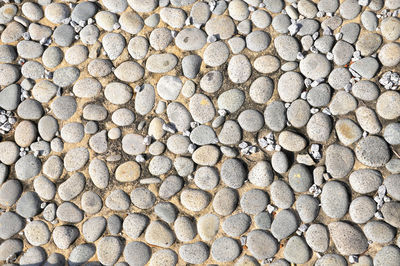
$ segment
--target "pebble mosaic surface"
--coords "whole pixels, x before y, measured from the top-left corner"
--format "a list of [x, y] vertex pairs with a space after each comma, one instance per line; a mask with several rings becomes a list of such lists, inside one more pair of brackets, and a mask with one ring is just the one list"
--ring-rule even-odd
[[0, 265], [115, 265], [119, 266], [232, 265], [400, 266], [400, 0], [91, 0], [1, 0], [0, 8]]

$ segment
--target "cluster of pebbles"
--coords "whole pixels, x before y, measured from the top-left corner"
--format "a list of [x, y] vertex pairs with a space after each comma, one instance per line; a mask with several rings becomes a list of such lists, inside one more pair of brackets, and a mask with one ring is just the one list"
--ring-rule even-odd
[[298, 264], [325, 266], [329, 265], [400, 266], [400, 83], [399, 79], [400, 45], [400, 0], [204, 0], [103, 0], [97, 1], [55, 0], [3, 0], [0, 5], [0, 206], [0, 264], [5, 265], [175, 265], [283, 265]]

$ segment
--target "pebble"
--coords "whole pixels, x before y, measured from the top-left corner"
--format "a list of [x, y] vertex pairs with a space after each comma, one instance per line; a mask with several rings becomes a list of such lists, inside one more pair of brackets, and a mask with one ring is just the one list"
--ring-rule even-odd
[[345, 186], [342, 182], [336, 181], [330, 181], [324, 185], [322, 189], [321, 200], [321, 207], [325, 214], [330, 217], [337, 219], [343, 217], [347, 213], [350, 203], [350, 199], [347, 190]]
[[352, 120], [350, 119], [341, 119], [337, 121], [335, 125], [335, 129], [339, 139], [344, 145], [348, 146], [352, 144], [358, 140], [362, 137], [362, 132], [358, 125]]
[[289, 167], [289, 162], [287, 157], [285, 153], [280, 151], [279, 151], [277, 152], [276, 152], [272, 155], [271, 162], [272, 167], [274, 170], [275, 171], [281, 174], [282, 174], [288, 171]]
[[393, 228], [388, 224], [386, 222], [380, 221], [370, 221], [364, 226], [363, 231], [368, 240], [370, 240], [376, 243], [383, 244], [389, 243], [390, 242], [394, 239], [395, 235]]
[[362, 106], [357, 109], [356, 110], [356, 114], [357, 120], [362, 129], [372, 134], [376, 134], [381, 131], [382, 127], [380, 122], [374, 110], [364, 106]]
[[350, 184], [353, 190], [359, 193], [364, 194], [365, 194], [376, 191], [382, 183], [382, 176], [380, 172], [375, 170], [369, 169], [362, 169], [354, 171], [350, 174], [349, 179]]
[[41, 161], [37, 158], [31, 154], [21, 157], [15, 164], [15, 172], [17, 179], [24, 181], [29, 179], [39, 174], [41, 170], [42, 166]]
[[313, 115], [312, 115], [307, 124], [307, 133], [311, 140], [313, 140], [319, 142], [326, 142], [328, 139], [332, 130], [332, 124], [331, 120], [328, 115], [324, 114], [326, 113], [319, 112]]
[[277, 87], [279, 95], [282, 100], [286, 102], [292, 102], [297, 99], [300, 95], [303, 89], [304, 85], [304, 80], [300, 74], [295, 72], [285, 72], [279, 79]]
[[[294, 61], [297, 59], [297, 55], [300, 50], [300, 46], [298, 42], [294, 37], [290, 36], [282, 35], [280, 35], [274, 39], [274, 45], [277, 52], [279, 56], [283, 59], [287, 61]], [[274, 21], [273, 24], [274, 26]]]
[[150, 260], [152, 251], [151, 252], [151, 248], [144, 243], [139, 241], [132, 241], [134, 242], [129, 242], [125, 247], [123, 251], [123, 255], [125, 260], [128, 264], [135, 265], [146, 265], [146, 263]]
[[382, 214], [384, 218], [384, 221], [393, 226], [397, 228], [399, 228], [400, 227], [399, 218], [399, 214], [396, 210], [398, 209], [400, 204], [396, 201], [391, 201], [393, 202], [388, 202], [384, 203], [381, 209]]
[[400, 252], [399, 248], [393, 245], [389, 245], [382, 248], [382, 249], [377, 252], [373, 260], [373, 264], [378, 266], [389, 265], [395, 265], [399, 263], [400, 261]]
[[218, 217], [216, 215], [212, 214], [206, 214], [198, 218], [197, 225], [197, 230], [200, 237], [203, 241], [208, 241], [213, 240], [216, 235], [218, 231], [220, 222]]
[[159, 196], [163, 199], [169, 199], [181, 190], [183, 186], [183, 179], [177, 176], [172, 175], [170, 176], [169, 176], [164, 180], [159, 189]]
[[186, 216], [180, 216], [175, 220], [174, 225], [174, 231], [176, 236], [178, 240], [185, 242], [190, 241], [197, 235], [196, 226], [192, 219]]
[[361, 196], [359, 197], [354, 199], [351, 203], [349, 209], [349, 213], [351, 218], [353, 222], [360, 224], [366, 223], [367, 222], [372, 218], [373, 218], [376, 211], [376, 202], [371, 198], [367, 196]]
[[20, 75], [20, 73], [18, 69], [14, 65], [10, 64], [1, 64], [0, 66], [0, 70], [3, 75], [2, 76], [0, 79], [0, 85], [5, 86], [7, 86], [15, 82], [19, 79]]
[[199, 73], [202, 60], [202, 59], [200, 56], [196, 55], [187, 55], [189, 56], [185, 56], [182, 60], [182, 69], [184, 76], [190, 79], [194, 79], [197, 75]]
[[51, 3], [50, 5], [46, 6], [44, 14], [47, 19], [54, 24], [61, 24], [62, 20], [70, 16], [70, 10], [67, 5], [60, 3]]
[[100, 239], [97, 245], [97, 252], [96, 250], [97, 257], [102, 264], [107, 265], [115, 264], [119, 258], [122, 253], [123, 247], [123, 245], [120, 239], [116, 237], [111, 236], [107, 236]]
[[170, 122], [173, 123], [177, 130], [181, 132], [190, 128], [190, 122], [192, 122], [192, 117], [190, 113], [186, 108], [185, 106], [180, 103], [176, 102], [173, 102], [167, 105], [167, 115]]
[[334, 95], [330, 104], [329, 107], [330, 112], [334, 115], [343, 115], [347, 114], [352, 111], [354, 111], [357, 107], [357, 100], [349, 93], [341, 90]]
[[46, 259], [46, 251], [41, 247], [30, 247], [30, 248], [26, 250], [26, 252], [21, 256], [20, 261], [20, 265], [39, 265], [44, 263]]
[[272, 256], [276, 254], [278, 250], [278, 244], [275, 238], [268, 232], [261, 230], [252, 230], [247, 236], [247, 244], [246, 244], [248, 248], [251, 253], [256, 259], [261, 260], [272, 257]]
[[222, 15], [209, 19], [205, 25], [205, 30], [208, 36], [219, 35], [219, 39], [225, 40], [230, 39], [234, 34], [236, 29], [233, 21], [231, 17], [224, 15]]
[[124, 220], [122, 226], [124, 232], [130, 237], [135, 239], [139, 237], [144, 231], [148, 225], [149, 221], [148, 217], [142, 214], [136, 213], [130, 213]]
[[400, 160], [395, 158], [392, 158], [385, 166], [387, 170], [389, 170], [390, 173], [395, 174], [396, 174], [400, 173], [400, 168], [399, 170], [400, 164]]
[[262, 128], [264, 124], [264, 122], [263, 115], [259, 112], [255, 110], [245, 110], [239, 114], [238, 119], [237, 117], [238, 122], [242, 129], [248, 132], [256, 132]]
[[22, 191], [22, 187], [21, 183], [17, 180], [6, 180], [2, 185], [0, 189], [0, 204], [4, 206], [9, 207], [15, 204], [21, 195]]
[[326, 57], [320, 54], [309, 54], [302, 60], [301, 60], [299, 65], [300, 71], [303, 75], [310, 79], [315, 80], [322, 78], [326, 78], [330, 73], [331, 71], [331, 65]]
[[246, 36], [246, 47], [251, 51], [256, 52], [260, 52], [268, 48], [269, 45], [271, 41], [271, 39], [267, 32], [261, 31], [254, 31], [252, 32]]
[[211, 257], [218, 262], [229, 262], [234, 260], [240, 255], [241, 249], [239, 245], [236, 240], [233, 239], [228, 237], [221, 237], [217, 239], [216, 239], [211, 246]]
[[264, 117], [265, 123], [268, 127], [270, 129], [273, 131], [277, 131], [278, 132], [283, 130], [286, 125], [286, 109], [282, 101], [275, 101], [269, 104], [268, 104], [264, 112]]
[[320, 224], [312, 224], [307, 230], [305, 235], [305, 239], [307, 243], [307, 245], [315, 251], [318, 252], [325, 252], [327, 249], [329, 245], [329, 234], [328, 230], [324, 225]]
[[344, 222], [333, 222], [328, 225], [330, 235], [337, 249], [340, 253], [344, 255], [359, 254], [363, 253], [368, 247], [368, 243], [366, 238], [362, 232], [352, 225]]
[[229, 215], [236, 209], [238, 201], [238, 194], [236, 190], [229, 188], [226, 188], [226, 187], [219, 190], [218, 191], [215, 195], [212, 204], [213, 208], [216, 213], [220, 215], [225, 216]]
[[148, 51], [149, 47], [149, 43], [147, 39], [142, 36], [136, 36], [131, 39], [130, 40], [127, 47], [129, 53], [132, 57], [134, 59], [138, 60], [143, 59], [146, 55]]
[[195, 151], [192, 156], [192, 160], [197, 164], [205, 166], [211, 166], [215, 165], [218, 161], [220, 156], [220, 152], [218, 148], [217, 148], [213, 145], [205, 145], [195, 150]]
[[25, 31], [25, 29], [20, 23], [16, 22], [12, 22], [7, 25], [7, 27], [2, 31], [1, 36], [1, 41], [6, 44], [8, 43], [12, 43], [20, 39]]
[[177, 77], [175, 76], [164, 76], [158, 81], [157, 86], [157, 92], [159, 96], [166, 100], [174, 100], [179, 96], [181, 89], [183, 85], [182, 81]]
[[361, 80], [353, 85], [352, 88], [352, 93], [353, 95], [361, 100], [366, 101], [373, 101], [377, 99], [379, 95], [379, 91], [377, 85], [373, 82], [366, 80]]
[[[126, 61], [122, 63], [114, 70], [114, 72], [115, 76], [120, 80], [124, 82], [129, 82], [129, 83], [138, 81], [139, 80], [144, 77], [144, 69], [137, 63], [133, 61]], [[115, 48], [115, 44], [113, 44], [112, 46], [113, 50]], [[109, 57], [111, 56], [110, 54]]]
[[386, 91], [379, 96], [377, 100], [376, 107], [376, 111], [378, 115], [385, 119], [390, 120], [400, 117], [400, 110], [398, 105], [398, 101], [400, 98], [400, 94], [395, 91]]
[[372, 167], [379, 167], [385, 165], [390, 159], [390, 153], [388, 145], [382, 138], [375, 136], [369, 136], [364, 138], [357, 143], [355, 151], [356, 156], [358, 160], [363, 164]]
[[4, 261], [10, 256], [22, 252], [23, 248], [23, 244], [21, 240], [15, 239], [7, 239], [9, 240], [5, 240], [0, 246], [0, 259]]
[[[274, 17], [272, 21], [272, 25], [273, 29], [279, 33], [280, 33], [284, 34], [289, 32], [289, 29], [288, 29], [291, 24], [291, 21], [289, 16], [285, 14], [278, 14], [278, 15]], [[282, 34], [281, 36], [283, 36]]]
[[239, 89], [231, 89], [224, 92], [219, 96], [217, 101], [219, 109], [223, 109], [228, 111], [229, 113], [233, 113], [239, 110], [240, 108], [243, 104], [245, 100], [245, 95], [243, 91]]
[[297, 230], [298, 224], [298, 222], [292, 210], [282, 210], [276, 214], [274, 219], [271, 225], [271, 232], [274, 237], [278, 240], [279, 240], [283, 239], [287, 237]]
[[384, 135], [383, 135], [385, 140], [388, 144], [395, 145], [400, 144], [399, 134], [399, 130], [400, 124], [398, 123], [389, 123], [384, 130]]
[[240, 160], [236, 159], [227, 159], [222, 163], [220, 172], [221, 178], [221, 179], [227, 186], [235, 189], [239, 188], [243, 185], [244, 181], [247, 177], [246, 169], [245, 168]]
[[346, 260], [343, 256], [336, 254], [326, 254], [317, 260], [315, 265], [319, 265], [317, 266], [328, 264], [338, 265], [343, 266], [348, 265]]
[[298, 152], [302, 150], [306, 147], [306, 140], [301, 136], [291, 131], [282, 131], [279, 135], [278, 141], [281, 146], [286, 150], [293, 152]]
[[83, 214], [81, 210], [74, 203], [70, 202], [63, 202], [62, 204], [58, 206], [56, 214], [58, 219], [65, 222], [70, 223], [78, 223], [83, 220]]
[[281, 180], [275, 180], [271, 185], [270, 189], [271, 201], [279, 208], [283, 209], [287, 209], [291, 207], [293, 205], [294, 201], [294, 195], [293, 191], [285, 181]]
[[149, 265], [154, 266], [163, 264], [166, 265], [176, 265], [178, 262], [178, 256], [174, 251], [169, 249], [164, 249], [166, 250], [160, 250], [154, 253], [151, 258], [149, 262]]
[[51, 46], [53, 47], [49, 47], [43, 52], [42, 59], [43, 65], [49, 68], [53, 68], [59, 65], [62, 61], [64, 57], [63, 51], [59, 48], [55, 46]]
[[233, 83], [243, 83], [247, 81], [250, 77], [251, 73], [251, 65], [247, 57], [243, 55], [234, 55], [230, 60], [228, 64], [228, 75], [230, 79]]
[[296, 203], [296, 209], [298, 213], [301, 220], [305, 223], [310, 223], [314, 221], [317, 217], [319, 213], [319, 201], [313, 197], [309, 195], [302, 195], [297, 198]]
[[[184, 51], [192, 51], [201, 49], [206, 43], [206, 35], [202, 30], [195, 28], [187, 28], [182, 30], [177, 34], [177, 35], [175, 39], [175, 43], [178, 48]], [[207, 34], [210, 35], [214, 35], [212, 34]]]
[[359, 74], [364, 78], [369, 79], [373, 78], [377, 72], [379, 67], [379, 64], [377, 60], [371, 57], [368, 57], [358, 60], [351, 65], [351, 69], [355, 71]]
[[43, 47], [39, 43], [32, 41], [28, 41], [24, 40], [24, 41], [19, 42], [16, 47], [17, 48], [17, 52], [20, 57], [28, 59], [32, 59], [40, 57], [43, 53]]
[[15, 129], [14, 137], [15, 141], [16, 144], [21, 147], [28, 147], [36, 140], [37, 136], [37, 129], [35, 124], [30, 121], [25, 120], [21, 122], [20, 122]]
[[209, 256], [210, 252], [208, 247], [205, 243], [201, 242], [193, 242], [195, 243], [181, 245], [179, 249], [179, 255], [185, 262], [193, 264], [201, 264], [207, 260]]
[[244, 233], [249, 228], [251, 223], [251, 219], [247, 214], [243, 213], [240, 213], [227, 217], [225, 220], [222, 224], [222, 228], [224, 232], [228, 235], [232, 237], [238, 237]]
[[89, 164], [89, 175], [94, 185], [99, 188], [102, 189], [106, 188], [109, 182], [109, 171], [105, 162], [99, 159], [95, 158], [96, 159], [91, 160]]
[[300, 264], [302, 263], [306, 263], [310, 259], [312, 255], [310, 250], [306, 242], [302, 237], [298, 236], [292, 236], [288, 241], [284, 250], [284, 255], [285, 259], [292, 263]]
[[399, 50], [400, 52], [400, 46], [399, 44], [394, 42], [390, 42], [382, 46], [378, 55], [378, 57], [383, 66], [390, 67], [396, 66], [400, 61]]
[[398, 18], [394, 17], [389, 17], [382, 20], [381, 25], [381, 30], [383, 37], [390, 41], [394, 41], [400, 37], [400, 32], [398, 29], [398, 28], [400, 25], [400, 21]]
[[52, 233], [52, 235], [54, 242], [59, 249], [64, 249], [62, 250], [68, 249], [69, 246], [77, 239], [79, 235], [79, 231], [75, 226], [71, 225], [61, 225], [55, 227]]
[[175, 236], [169, 226], [164, 223], [160, 221], [152, 221], [147, 228], [145, 234], [145, 238], [146, 242], [152, 245], [163, 247], [165, 248], [170, 246], [174, 243], [175, 239]]
[[265, 194], [262, 190], [258, 189], [253, 189], [244, 193], [240, 199], [240, 206], [245, 213], [250, 214], [257, 214], [264, 210], [267, 206], [269, 204], [269, 200], [268, 195]]
[[194, 212], [198, 212], [202, 210], [207, 207], [210, 202], [210, 197], [208, 193], [202, 190], [198, 189], [184, 189], [181, 194], [180, 197], [181, 202], [184, 207], [189, 210]]
[[108, 11], [99, 11], [95, 16], [95, 21], [96, 21], [98, 26], [103, 29], [107, 31], [112, 31], [115, 24], [118, 20], [116, 14], [113, 13]]
[[204, 51], [203, 56], [204, 63], [209, 66], [213, 67], [217, 67], [225, 63], [227, 60], [229, 56], [229, 50], [227, 46], [224, 42], [220, 41], [216, 41], [218, 42], [210, 43]]
[[17, 54], [14, 47], [10, 45], [0, 45], [0, 62], [3, 63], [11, 63], [17, 58]]
[[274, 84], [272, 80], [268, 77], [259, 77], [253, 81], [249, 89], [249, 94], [251, 99], [256, 103], [261, 104], [265, 104], [272, 96], [274, 88]]
[[127, 11], [122, 13], [118, 21], [120, 25], [122, 30], [128, 33], [133, 35], [137, 34], [142, 30], [144, 26], [144, 22], [142, 18], [136, 13], [132, 11]]

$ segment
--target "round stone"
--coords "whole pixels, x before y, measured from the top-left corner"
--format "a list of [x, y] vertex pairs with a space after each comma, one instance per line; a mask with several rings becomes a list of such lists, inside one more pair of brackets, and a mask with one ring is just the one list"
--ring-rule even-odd
[[292, 263], [300, 264], [305, 263], [311, 258], [311, 252], [306, 242], [302, 237], [298, 236], [292, 236], [288, 241], [284, 250], [284, 255], [285, 259]]
[[251, 65], [247, 57], [243, 55], [234, 55], [230, 60], [228, 66], [228, 75], [231, 81], [235, 83], [243, 83], [247, 81], [250, 77], [251, 73]]
[[151, 248], [142, 242], [136, 241], [127, 244], [124, 249], [123, 254], [125, 260], [128, 264], [135, 265], [146, 265], [146, 263], [150, 260], [151, 256]]
[[198, 189], [186, 189], [184, 190], [183, 190], [180, 196], [180, 200], [183, 206], [187, 209], [194, 212], [198, 212], [202, 210], [207, 207], [210, 201], [210, 197], [208, 193], [202, 190]]
[[304, 59], [300, 61], [299, 67], [302, 74], [308, 78], [315, 80], [323, 78], [325, 78], [330, 74], [331, 70], [331, 65], [327, 58], [320, 54], [316, 54], [312, 53], [307, 55]]
[[372, 167], [379, 167], [385, 165], [390, 159], [390, 153], [388, 145], [382, 138], [375, 136], [368, 136], [368, 137], [361, 139], [357, 144], [355, 151], [356, 156], [359, 161], [363, 164]]
[[328, 230], [324, 225], [320, 224], [312, 224], [307, 230], [305, 235], [305, 239], [307, 243], [314, 251], [319, 252], [325, 252], [327, 249], [329, 245], [329, 234]]
[[349, 213], [351, 218], [355, 223], [362, 224], [367, 222], [372, 218], [373, 218], [376, 211], [376, 202], [371, 198], [367, 196], [360, 196], [362, 197], [355, 198], [351, 203], [349, 209]]
[[240, 205], [243, 211], [248, 214], [257, 214], [264, 210], [266, 210], [265, 209], [269, 203], [269, 199], [267, 194], [263, 191], [259, 189], [253, 189], [248, 191], [243, 194], [240, 200]]
[[394, 91], [387, 91], [383, 93], [379, 96], [379, 97], [376, 104], [376, 111], [378, 115], [385, 119], [389, 120], [394, 119], [400, 117], [400, 95], [398, 92]]
[[349, 199], [350, 201], [349, 195], [345, 186], [342, 182], [334, 181], [330, 181], [324, 185], [322, 189], [321, 200], [321, 207], [325, 214], [330, 217], [337, 219], [343, 217], [347, 213], [349, 206]]
[[341, 254], [345, 255], [356, 254], [360, 254], [367, 250], [368, 246], [368, 242], [362, 231], [357, 228], [349, 223], [341, 222], [333, 222], [328, 225], [330, 235], [337, 249]]
[[400, 46], [398, 43], [394, 42], [390, 42], [382, 46], [378, 55], [378, 57], [380, 61], [384, 66], [391, 67], [396, 66], [400, 61], [400, 57], [399, 53], [400, 51]]
[[137, 207], [141, 209], [148, 209], [152, 207], [154, 205], [155, 201], [155, 197], [153, 193], [149, 190], [146, 188], [140, 187], [142, 188], [137, 188], [133, 190], [132, 191], [130, 195], [131, 200], [133, 204]]
[[122, 148], [124, 152], [130, 155], [137, 155], [143, 153], [146, 149], [146, 147], [144, 143], [144, 138], [141, 136], [137, 134], [128, 134], [123, 137], [122, 142]]
[[241, 250], [239, 244], [234, 239], [227, 237], [220, 237], [214, 241], [211, 247], [211, 254], [214, 260], [218, 261], [219, 262], [229, 262], [235, 260], [240, 254]]
[[221, 179], [227, 186], [235, 189], [240, 188], [243, 184], [247, 176], [246, 170], [244, 167], [242, 162], [237, 159], [228, 159], [222, 163], [220, 174], [221, 175]]
[[383, 221], [370, 221], [364, 226], [363, 231], [366, 237], [370, 240], [376, 243], [383, 244], [390, 242], [394, 239], [395, 235], [395, 233], [393, 229], [390, 225]]
[[237, 120], [242, 129], [248, 132], [256, 132], [260, 130], [264, 125], [264, 120], [263, 115], [259, 112], [255, 110], [245, 110], [240, 113]]
[[229, 188], [222, 188], [214, 196], [212, 205], [215, 212], [220, 215], [225, 216], [229, 215], [230, 214], [236, 209], [238, 201], [238, 194], [236, 190]]
[[185, 262], [193, 264], [201, 264], [207, 260], [210, 252], [208, 247], [205, 243], [201, 242], [193, 242], [195, 243], [181, 245], [179, 249], [179, 254], [180, 256]]

